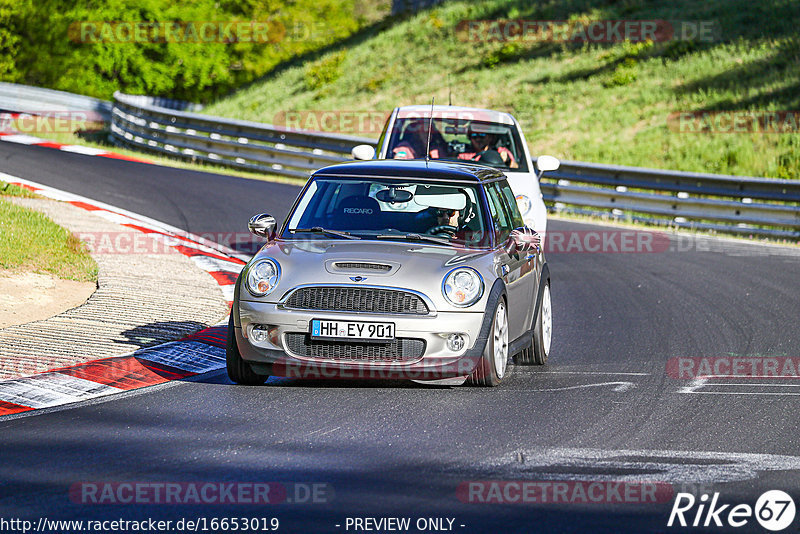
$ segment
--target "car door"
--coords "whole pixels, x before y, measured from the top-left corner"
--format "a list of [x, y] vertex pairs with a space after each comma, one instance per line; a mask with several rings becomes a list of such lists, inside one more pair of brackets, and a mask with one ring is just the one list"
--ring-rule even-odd
[[[534, 306], [538, 290], [539, 276], [539, 263], [540, 258], [537, 251], [533, 250], [520, 252], [527, 264], [523, 269], [524, 273], [523, 275], [526, 285], [525, 293], [531, 296], [528, 302], [527, 317], [528, 325], [532, 324], [534, 312], [535, 312]], [[506, 205], [511, 213], [511, 218], [515, 228], [526, 226], [533, 229], [523, 218], [518, 208], [513, 189], [508, 182], [504, 181], [500, 183], [500, 188], [506, 201]]]
[[[506, 247], [511, 232], [514, 228], [523, 226], [522, 218], [516, 206], [513, 193], [507, 182], [503, 180], [486, 185], [486, 192], [495, 232], [498, 256], [506, 285], [508, 302], [509, 337], [512, 341], [528, 330], [532, 318], [533, 278], [531, 271], [531, 260], [527, 251], [518, 251], [508, 254]], [[507, 201], [510, 194], [511, 202]]]

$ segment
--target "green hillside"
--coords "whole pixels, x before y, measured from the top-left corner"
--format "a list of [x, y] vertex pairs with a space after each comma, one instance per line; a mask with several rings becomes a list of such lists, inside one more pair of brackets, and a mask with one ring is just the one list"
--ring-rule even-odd
[[[701, 111], [730, 112], [800, 110], [800, 4], [791, 0], [675, 0], [669, 3], [652, 0], [592, 0], [556, 1], [493, 0], [485, 2], [454, 2], [402, 19], [389, 20], [369, 27], [300, 61], [282, 64], [259, 81], [206, 108], [206, 113], [265, 122], [279, 122], [287, 111], [328, 110], [387, 113], [396, 105], [429, 103], [431, 96], [446, 104], [451, 93], [453, 104], [509, 110], [522, 122], [533, 153], [548, 153], [566, 159], [695, 171], [790, 178], [800, 178], [800, 136], [796, 133], [687, 133], [670, 129], [667, 119], [671, 113]], [[549, 42], [534, 39], [500, 42], [467, 39], [460, 21], [494, 19], [554, 20], [559, 21], [626, 20], [708, 21], [715, 27], [714, 40], [674, 40], [654, 42], [587, 43]], [[352, 127], [344, 131], [377, 138], [377, 133]]]

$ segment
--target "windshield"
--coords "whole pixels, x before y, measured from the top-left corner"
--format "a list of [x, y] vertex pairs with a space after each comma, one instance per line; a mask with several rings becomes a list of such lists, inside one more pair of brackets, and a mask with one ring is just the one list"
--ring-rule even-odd
[[483, 248], [489, 246], [489, 234], [485, 229], [485, 217], [476, 185], [429, 183], [422, 181], [400, 181], [388, 179], [368, 179], [360, 180], [329, 178], [316, 178], [308, 187], [298, 202], [282, 235], [283, 239], [341, 239], [352, 237], [366, 239], [409, 240]]
[[[470, 160], [509, 171], [527, 172], [528, 168], [519, 136], [512, 125], [459, 118], [434, 118], [430, 141], [430, 159]], [[424, 159], [427, 139], [429, 118], [412, 117], [414, 118], [398, 118], [392, 130], [386, 154], [386, 159]]]

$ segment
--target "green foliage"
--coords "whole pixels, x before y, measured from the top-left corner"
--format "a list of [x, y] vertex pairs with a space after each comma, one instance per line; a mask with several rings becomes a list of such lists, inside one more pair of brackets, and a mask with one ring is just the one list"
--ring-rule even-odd
[[628, 85], [636, 81], [637, 77], [636, 69], [637, 61], [632, 58], [625, 58], [614, 70], [609, 79], [604, 82], [604, 86], [608, 88], [612, 87]]
[[504, 44], [498, 48], [488, 50], [483, 59], [483, 64], [488, 68], [494, 68], [499, 64], [504, 63], [517, 58], [524, 49], [520, 43], [512, 41]]
[[339, 51], [317, 61], [309, 63], [306, 67], [304, 73], [304, 79], [306, 88], [311, 91], [318, 90], [336, 81], [342, 74], [342, 65], [346, 57], [346, 51]]
[[[24, 83], [110, 99], [114, 91], [170, 97], [202, 102], [221, 96], [264, 75], [282, 62], [334, 43], [352, 34], [369, 21], [356, 13], [354, 5], [357, 0], [298, 0], [281, 2], [217, 0], [109, 0], [102, 2], [78, 0], [67, 6], [60, 0], [0, 0], [0, 80]], [[202, 31], [202, 22], [261, 22], [265, 30], [258, 34], [240, 33], [242, 38], [231, 42]], [[152, 31], [128, 37], [137, 23], [160, 24], [158, 33], [153, 32], [154, 25], [139, 25]], [[167, 27], [180, 22], [191, 23], [167, 32]], [[102, 22], [124, 23], [114, 26]]]
[[698, 48], [696, 41], [686, 40], [675, 40], [677, 41], [672, 41], [667, 44], [663, 52], [663, 56], [670, 59], [677, 59], [693, 52]]
[[16, 68], [16, 57], [19, 49], [20, 37], [14, 24], [14, 14], [13, 9], [15, 4], [15, 0], [0, 0], [0, 80], [13, 82], [18, 80], [20, 75]]

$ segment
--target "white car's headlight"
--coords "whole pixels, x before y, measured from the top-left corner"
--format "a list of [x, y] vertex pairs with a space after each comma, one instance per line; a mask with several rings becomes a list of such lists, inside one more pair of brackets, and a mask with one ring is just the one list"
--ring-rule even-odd
[[280, 276], [280, 267], [274, 260], [268, 259], [264, 259], [256, 262], [249, 267], [246, 274], [245, 285], [248, 290], [253, 296], [260, 297], [265, 296], [272, 292], [279, 280]]
[[454, 305], [460, 307], [464, 307], [471, 306], [479, 300], [483, 293], [484, 286], [483, 281], [479, 273], [472, 268], [460, 267], [451, 271], [445, 276], [442, 287], [443, 294], [448, 301]]

